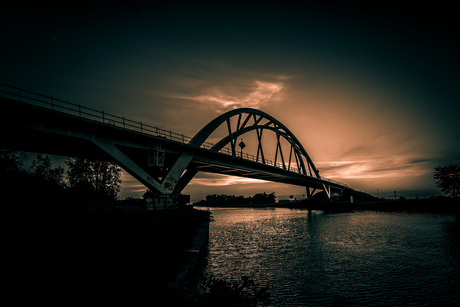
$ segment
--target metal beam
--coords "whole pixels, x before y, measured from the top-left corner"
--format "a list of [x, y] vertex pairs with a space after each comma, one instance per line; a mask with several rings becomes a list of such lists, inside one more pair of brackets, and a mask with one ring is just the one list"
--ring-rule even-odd
[[264, 164], [266, 164], [265, 161], [263, 150], [262, 141], [262, 137], [263, 129], [260, 130], [260, 133], [258, 128], [256, 130], [258, 141], [257, 154], [256, 159], [257, 163], [259, 158], [259, 152], [260, 152], [263, 165]]
[[150, 189], [158, 192], [159, 193], [165, 194], [168, 192], [165, 188], [164, 185], [154, 178], [142, 168], [133, 161], [112, 143], [108, 142], [102, 142], [93, 137], [92, 142], [116, 160], [119, 165], [134, 177]]
[[277, 140], [277, 148], [275, 156], [275, 166], [276, 164], [277, 157], [278, 149], [279, 149], [280, 154], [283, 166], [283, 169], [286, 169], [284, 158], [280, 142], [280, 136], [278, 132], [276, 132]]
[[227, 122], [227, 126], [230, 139], [231, 147], [232, 151], [232, 155], [235, 156], [236, 156], [236, 152], [235, 149], [236, 143], [234, 139], [231, 127], [230, 118], [225, 122]]

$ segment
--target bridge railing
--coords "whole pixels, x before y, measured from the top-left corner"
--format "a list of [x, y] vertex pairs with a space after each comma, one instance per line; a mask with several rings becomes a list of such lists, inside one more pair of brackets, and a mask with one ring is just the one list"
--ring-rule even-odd
[[80, 104], [70, 102], [59, 99], [52, 96], [48, 96], [8, 85], [0, 83], [0, 92], [4, 97], [18, 100], [18, 101], [49, 108], [50, 109], [56, 111], [107, 124], [159, 137], [187, 144], [191, 139], [190, 137], [143, 123], [108, 113], [83, 106]]
[[328, 178], [322, 177], [321, 176], [321, 180], [325, 181], [339, 185], [346, 187], [347, 187], [349, 186], [342, 183]]
[[[70, 102], [55, 98], [52, 96], [48, 96], [5, 84], [0, 83], [0, 92], [4, 97], [48, 108], [55, 111], [64, 113], [99, 122], [150, 135], [163, 138], [188, 145], [192, 138], [187, 136], [146, 124], [139, 121], [136, 121], [108, 113], [83, 106], [80, 104]], [[265, 165], [269, 165], [275, 167], [289, 170], [290, 171], [302, 174], [301, 169], [293, 167], [265, 159]], [[241, 153], [237, 151], [235, 154], [239, 158], [256, 162], [263, 162], [254, 155], [246, 153]], [[217, 152], [228, 155], [233, 155], [231, 148], [225, 147]], [[205, 142], [199, 147], [205, 149], [211, 149], [214, 145], [213, 143]]]

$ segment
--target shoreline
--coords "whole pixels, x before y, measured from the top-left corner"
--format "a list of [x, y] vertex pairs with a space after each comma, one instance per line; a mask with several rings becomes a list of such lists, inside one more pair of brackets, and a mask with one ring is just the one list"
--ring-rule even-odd
[[460, 199], [446, 198], [440, 199], [429, 199], [407, 200], [390, 200], [368, 201], [357, 201], [353, 203], [343, 201], [327, 202], [313, 202], [309, 203], [304, 201], [295, 202], [284, 204], [275, 203], [258, 205], [242, 204], [202, 205], [194, 205], [194, 207], [207, 208], [283, 208], [294, 209], [317, 210], [337, 212], [368, 211], [366, 210], [389, 212], [406, 212], [435, 213], [460, 214]]

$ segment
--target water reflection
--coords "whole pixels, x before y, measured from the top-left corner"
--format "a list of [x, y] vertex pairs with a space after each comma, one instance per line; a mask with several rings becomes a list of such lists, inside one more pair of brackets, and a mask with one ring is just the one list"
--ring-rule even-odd
[[411, 304], [423, 305], [429, 302], [434, 305], [460, 303], [458, 291], [459, 279], [459, 224], [455, 217], [442, 215], [396, 214], [371, 212], [328, 214], [318, 211], [279, 209], [211, 209], [215, 220], [210, 226], [209, 250], [205, 272], [219, 278], [236, 281], [244, 275], [269, 288], [276, 306], [291, 305], [328, 306], [342, 300], [359, 305], [373, 305], [383, 303], [392, 305]]

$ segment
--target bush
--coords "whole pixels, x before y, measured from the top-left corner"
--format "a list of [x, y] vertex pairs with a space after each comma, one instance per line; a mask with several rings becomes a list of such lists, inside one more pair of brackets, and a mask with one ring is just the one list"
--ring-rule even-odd
[[171, 287], [160, 290], [161, 295], [155, 295], [156, 300], [154, 303], [160, 306], [165, 306], [180, 305], [184, 306], [209, 307], [219, 306], [223, 307], [238, 306], [262, 306], [271, 303], [270, 294], [266, 287], [262, 287], [246, 276], [242, 276], [241, 281], [237, 282], [231, 282], [215, 278], [211, 276], [204, 282], [195, 289], [180, 289]]
[[241, 281], [232, 283], [227, 281], [211, 277], [201, 288], [202, 297], [199, 297], [199, 306], [257, 306], [260, 304], [268, 304], [270, 301], [270, 294], [266, 287], [261, 287], [246, 276], [242, 276]]

